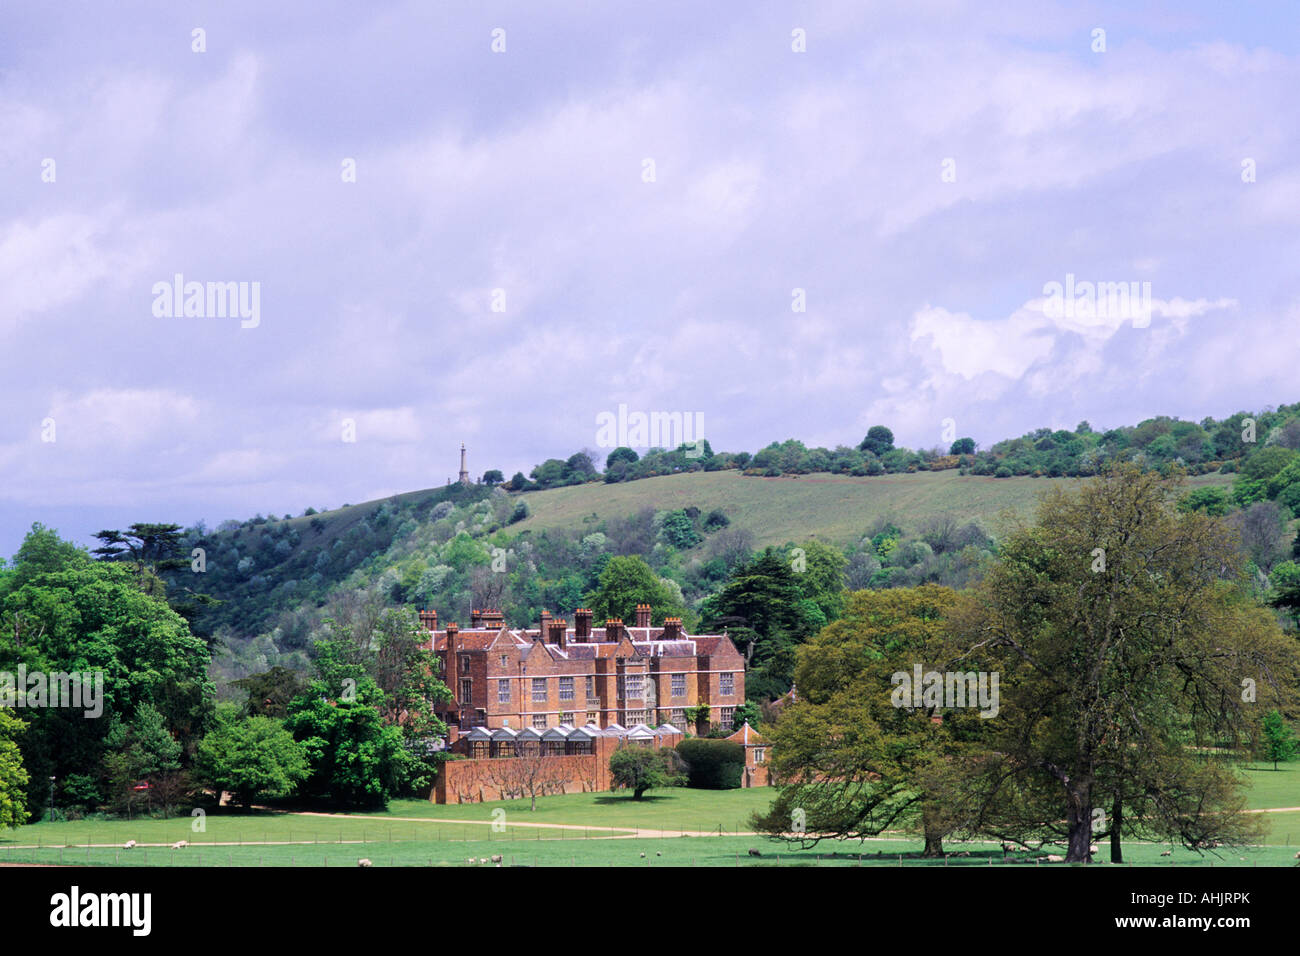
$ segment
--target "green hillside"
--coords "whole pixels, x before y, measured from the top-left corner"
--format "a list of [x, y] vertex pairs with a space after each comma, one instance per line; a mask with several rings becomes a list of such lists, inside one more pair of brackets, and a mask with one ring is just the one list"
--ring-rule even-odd
[[[1050, 486], [1075, 484], [1079, 479], [993, 478], [961, 475], [955, 470], [869, 477], [820, 474], [774, 478], [749, 477], [734, 471], [700, 472], [652, 478], [617, 484], [589, 483], [526, 494], [531, 516], [511, 528], [518, 531], [583, 530], [604, 519], [625, 518], [644, 508], [671, 510], [693, 506], [704, 511], [721, 509], [736, 528], [751, 530], [759, 547], [814, 537], [840, 546], [854, 541], [877, 519], [888, 518], [905, 528], [913, 528], [925, 518], [949, 512], [964, 521], [975, 521], [997, 535], [1000, 514], [1008, 509], [1028, 516], [1040, 495]], [[1187, 489], [1231, 486], [1232, 475], [1213, 473], [1187, 479]]]

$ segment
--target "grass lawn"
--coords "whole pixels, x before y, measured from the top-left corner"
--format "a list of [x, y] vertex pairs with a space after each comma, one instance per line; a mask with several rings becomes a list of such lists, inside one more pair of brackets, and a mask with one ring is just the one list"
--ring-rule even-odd
[[[555, 866], [734, 866], [738, 865], [1001, 866], [1046, 865], [1043, 854], [1014, 854], [1007, 860], [994, 844], [948, 842], [948, 860], [921, 860], [916, 838], [823, 843], [807, 850], [763, 837], [743, 834], [750, 813], [765, 807], [776, 791], [768, 789], [713, 791], [670, 789], [651, 793], [639, 803], [621, 794], [586, 794], [540, 798], [534, 813], [524, 800], [442, 807], [421, 801], [394, 801], [386, 812], [346, 816], [318, 816], [302, 813], [209, 814], [203, 832], [194, 833], [190, 816], [166, 820], [39, 823], [0, 834], [0, 861], [131, 866], [352, 866], [363, 856], [378, 866], [464, 866], [500, 854], [504, 865]], [[1166, 845], [1125, 843], [1126, 864], [1157, 866], [1291, 866], [1300, 840], [1300, 811], [1270, 814], [1269, 846], [1199, 855], [1177, 847], [1162, 858]], [[1252, 807], [1300, 806], [1295, 789], [1300, 770], [1295, 764], [1275, 774], [1257, 764], [1246, 771], [1254, 782]], [[633, 837], [632, 830], [717, 831], [736, 835]], [[498, 808], [506, 811], [496, 830], [490, 825]], [[154, 846], [121, 849], [127, 839]], [[189, 848], [171, 851], [170, 843], [189, 840]], [[1108, 849], [1103, 844], [1097, 862], [1107, 866]]]
[[1279, 764], [1275, 772], [1272, 763], [1252, 762], [1242, 765], [1244, 775], [1250, 785], [1248, 793], [1248, 806], [1252, 809], [1276, 807], [1300, 807], [1300, 761]]
[[[481, 866], [477, 861], [501, 854], [504, 865], [543, 866], [786, 866], [790, 865], [885, 866], [1049, 866], [1043, 854], [1014, 854], [1006, 860], [995, 845], [951, 843], [947, 859], [923, 860], [916, 840], [881, 840], [829, 842], [804, 850], [768, 839], [752, 837], [676, 837], [649, 839], [509, 839], [466, 841], [389, 841], [377, 828], [364, 843], [257, 846], [194, 845], [184, 850], [60, 847], [23, 850], [0, 850], [0, 861], [119, 866], [356, 866], [358, 858], [370, 858], [375, 866]], [[1159, 856], [1165, 846], [1125, 844], [1126, 864], [1141, 866], [1288, 866], [1294, 864], [1292, 848], [1266, 847], [1199, 855], [1176, 848], [1168, 858]], [[1104, 846], [1097, 863], [1109, 867]], [[762, 856], [754, 858], [748, 850], [757, 848]]]
[[427, 817], [432, 819], [492, 821], [494, 810], [504, 809], [507, 823], [544, 823], [596, 827], [623, 827], [684, 831], [745, 832], [750, 830], [748, 819], [752, 812], [766, 810], [775, 795], [775, 790], [767, 788], [714, 791], [677, 788], [649, 791], [639, 802], [621, 793], [571, 794], [539, 798], [536, 811], [529, 811], [527, 800], [511, 800], [472, 804], [439, 806], [422, 801], [407, 800], [393, 801], [385, 815], [403, 817]]

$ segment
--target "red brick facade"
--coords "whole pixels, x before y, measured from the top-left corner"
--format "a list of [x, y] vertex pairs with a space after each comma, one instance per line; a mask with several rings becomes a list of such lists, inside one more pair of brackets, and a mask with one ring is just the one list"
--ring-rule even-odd
[[742, 744], [745, 749], [745, 769], [742, 775], [742, 787], [759, 787], [771, 785], [771, 778], [769, 764], [770, 746], [763, 737], [746, 722], [740, 729], [726, 739]]
[[744, 660], [727, 635], [690, 636], [684, 632], [680, 619], [668, 618], [662, 627], [649, 626], [649, 606], [637, 608], [637, 626], [629, 627], [612, 618], [599, 628], [592, 627], [590, 610], [578, 609], [573, 626], [544, 612], [538, 628], [512, 629], [505, 626], [500, 611], [474, 612], [469, 629], [461, 630], [454, 622], [439, 630], [435, 611], [421, 611], [420, 618], [431, 635], [432, 647], [444, 663], [444, 679], [455, 700], [438, 710], [451, 729], [451, 743], [475, 726], [547, 729], [561, 725], [598, 727], [670, 724], [686, 730], [686, 709], [707, 705], [709, 725], [730, 728], [735, 708], [744, 702]]

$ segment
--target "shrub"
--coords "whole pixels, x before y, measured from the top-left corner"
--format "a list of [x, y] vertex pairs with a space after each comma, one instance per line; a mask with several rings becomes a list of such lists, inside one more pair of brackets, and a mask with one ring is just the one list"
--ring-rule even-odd
[[706, 739], [683, 740], [676, 748], [677, 752], [687, 764], [688, 786], [692, 788], [717, 790], [740, 788], [745, 760], [744, 746], [734, 741]]

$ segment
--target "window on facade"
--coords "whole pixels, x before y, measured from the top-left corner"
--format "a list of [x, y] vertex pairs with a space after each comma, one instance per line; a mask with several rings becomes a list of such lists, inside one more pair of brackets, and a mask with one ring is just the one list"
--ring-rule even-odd
[[728, 729], [732, 728], [734, 720], [734, 708], [722, 707], [720, 719], [723, 728]]
[[673, 674], [671, 677], [671, 697], [684, 697], [686, 694], [686, 674]]
[[472, 695], [472, 681], [469, 679], [462, 679], [460, 682], [460, 698], [461, 702], [470, 702]]
[[574, 712], [562, 712], [560, 715], [560, 723], [572, 725], [574, 722]]
[[762, 748], [755, 748], [755, 764], [762, 764], [765, 760], [765, 750]]
[[542, 730], [547, 728], [547, 717], [543, 714], [535, 714], [532, 719], [532, 725], [534, 729]]
[[597, 711], [588, 711], [586, 714], [586, 722], [589, 724], [599, 724], [599, 715]]
[[508, 659], [507, 655], [500, 655], [499, 660], [499, 667], [504, 668], [508, 666]]
[[645, 722], [645, 710], [629, 710], [625, 712], [625, 726], [631, 727]]
[[547, 701], [547, 682], [545, 678], [532, 678], [532, 698], [533, 702], [539, 702], [543, 703]]
[[510, 681], [506, 679], [497, 680], [497, 689], [498, 703], [503, 704], [508, 704], [511, 698], [510, 685]]
[[471, 662], [469, 658], [465, 656], [459, 657], [460, 663], [460, 674], [469, 674]]
[[631, 699], [641, 699], [643, 696], [643, 676], [640, 674], [628, 674], [625, 678], [625, 697]]
[[724, 673], [720, 675], [720, 693], [723, 695], [730, 695], [734, 694], [734, 674], [730, 673]]
[[572, 701], [574, 698], [574, 677], [559, 677], [559, 700], [564, 701]]
[[588, 698], [592, 698], [596, 697], [595, 680], [594, 676], [588, 676], [585, 678], [586, 688], [586, 694]]
[[684, 709], [675, 709], [671, 711], [671, 717], [670, 722], [675, 726], [681, 728], [685, 723], [685, 714]]

